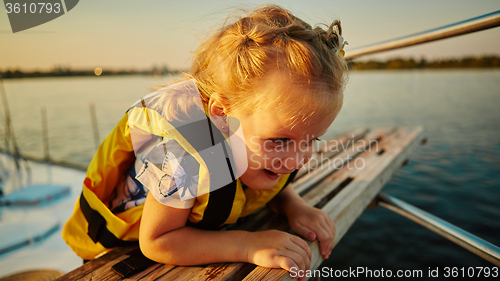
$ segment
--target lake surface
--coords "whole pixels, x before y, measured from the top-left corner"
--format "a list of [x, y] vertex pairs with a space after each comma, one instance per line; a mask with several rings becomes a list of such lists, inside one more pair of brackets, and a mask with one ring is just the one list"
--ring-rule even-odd
[[[369, 71], [352, 73], [346, 90], [344, 107], [324, 138], [357, 128], [397, 125], [405, 126], [420, 125], [425, 126], [428, 143], [417, 148], [406, 167], [400, 169], [382, 191], [427, 211], [496, 245], [500, 245], [500, 70], [427, 70], [423, 71]], [[16, 136], [21, 152], [39, 156], [43, 156], [41, 114], [41, 107], [47, 109], [51, 158], [84, 164], [88, 164], [95, 150], [95, 145], [88, 103], [95, 103], [101, 142], [124, 114], [126, 109], [142, 96], [150, 92], [153, 84], [168, 81], [168, 77], [135, 76], [109, 77], [97, 77], [21, 79], [4, 81]], [[366, 210], [334, 250], [330, 258], [322, 265], [335, 269], [363, 267], [373, 270], [423, 270], [423, 280], [428, 279], [428, 269], [439, 269], [440, 277], [432, 280], [444, 280], [443, 273], [446, 267], [492, 266], [491, 264], [420, 226], [379, 206], [372, 210]]]
[[[346, 92], [346, 103], [340, 116], [334, 123], [332, 131], [340, 131], [359, 126], [408, 125], [424, 125], [429, 142], [416, 150], [410, 159], [409, 165], [400, 169], [382, 191], [427, 211], [496, 245], [500, 245], [500, 109], [500, 71], [449, 70], [441, 71], [358, 72], [353, 74]], [[445, 267], [467, 268], [474, 266], [492, 266], [491, 264], [420, 226], [383, 208], [379, 207], [364, 212], [335, 249], [333, 255], [324, 265], [334, 268], [345, 269], [361, 266], [374, 270], [386, 269], [397, 270], [419, 269], [424, 271], [423, 277], [428, 277], [428, 269], [439, 269], [440, 277], [432, 280], [443, 279]]]

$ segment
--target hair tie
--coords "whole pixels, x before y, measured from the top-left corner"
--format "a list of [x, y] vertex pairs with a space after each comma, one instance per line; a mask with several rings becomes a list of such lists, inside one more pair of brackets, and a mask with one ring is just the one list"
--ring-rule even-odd
[[339, 58], [345, 56], [345, 52], [344, 49], [345, 45], [348, 45], [348, 42], [344, 40], [344, 38], [340, 35], [338, 35], [338, 43], [337, 41], [338, 47], [336, 53], [336, 54]]
[[288, 31], [286, 27], [282, 27], [284, 31], [284, 34], [288, 36], [289, 32], [288, 34]]

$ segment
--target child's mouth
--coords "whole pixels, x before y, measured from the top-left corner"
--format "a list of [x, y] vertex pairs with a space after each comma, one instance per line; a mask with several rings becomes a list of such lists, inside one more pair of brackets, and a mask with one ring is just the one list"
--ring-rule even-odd
[[269, 170], [265, 169], [264, 168], [264, 172], [268, 177], [269, 178], [272, 180], [275, 180], [279, 178], [280, 176], [280, 175]]

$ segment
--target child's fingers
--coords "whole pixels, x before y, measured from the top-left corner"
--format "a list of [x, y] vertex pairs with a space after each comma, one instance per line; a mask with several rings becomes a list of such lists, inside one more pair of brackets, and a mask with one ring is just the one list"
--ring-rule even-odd
[[278, 266], [285, 270], [290, 271], [295, 267], [297, 269], [303, 269], [299, 267], [299, 266], [292, 258], [284, 256], [280, 256], [278, 259]]
[[[294, 260], [288, 257], [284, 256], [280, 256], [278, 262], [278, 266], [290, 272], [292, 271], [292, 268], [295, 268], [294, 272], [298, 272], [298, 270], [305, 270], [304, 268], [300, 268], [298, 264], [294, 262]], [[306, 278], [302, 277], [298, 280], [306, 280], [304, 279]]]
[[329, 235], [324, 229], [320, 229], [317, 234], [318, 236], [318, 240], [320, 243], [320, 253], [321, 253], [323, 257], [325, 257], [329, 255], [329, 248], [331, 243], [330, 240], [331, 240]]
[[332, 236], [331, 243], [329, 248], [329, 252], [330, 254], [334, 246], [335, 240], [336, 228], [334, 222], [329, 217], [328, 220], [328, 224], [330, 228], [330, 232]]
[[309, 241], [313, 241], [316, 239], [316, 235], [315, 231], [304, 225], [299, 222], [295, 225], [294, 230], [295, 232], [299, 235], [309, 240]]
[[308, 270], [310, 267], [310, 261], [304, 254], [304, 253], [297, 252], [296, 249], [292, 250], [291, 250], [286, 249], [282, 254], [287, 257], [291, 259], [296, 264], [297, 264], [299, 269], [302, 270]]
[[304, 265], [306, 270], [310, 268], [311, 255], [310, 250], [306, 242], [298, 237], [292, 237], [292, 243], [289, 244], [286, 248], [287, 251], [286, 254], [293, 258], [296, 263], [302, 265], [302, 262]]
[[292, 242], [301, 248], [306, 254], [310, 262], [312, 254], [310, 250], [309, 245], [304, 240], [299, 237], [295, 236], [292, 236], [291, 241], [292, 239]]
[[[320, 243], [320, 251], [321, 255], [325, 258], [329, 255], [333, 246], [333, 239], [334, 235], [331, 231], [331, 227], [328, 223], [327, 219], [323, 218], [318, 221], [319, 222], [314, 222], [310, 225], [305, 225], [299, 222], [295, 227], [295, 231], [301, 235], [301, 236], [309, 238], [314, 237], [314, 239], [309, 240], [313, 240], [317, 238]], [[308, 236], [311, 231], [314, 236]]]
[[335, 238], [335, 233], [336, 231], [334, 222], [327, 215], [325, 221], [326, 219], [326, 224], [328, 228], [328, 231], [330, 235], [330, 238], [327, 249], [328, 255], [330, 254], [334, 246]]
[[324, 218], [318, 225], [316, 233], [318, 238], [318, 240], [320, 243], [320, 253], [323, 255], [324, 259], [328, 257], [333, 247], [334, 233], [331, 226], [329, 222], [331, 220], [328, 218]]

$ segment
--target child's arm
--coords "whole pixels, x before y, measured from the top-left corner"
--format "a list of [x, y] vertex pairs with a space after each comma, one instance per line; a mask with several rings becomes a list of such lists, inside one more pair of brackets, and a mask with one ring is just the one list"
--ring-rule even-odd
[[310, 257], [310, 251], [305, 241], [294, 235], [274, 230], [259, 232], [235, 231], [207, 231], [185, 226], [191, 210], [171, 208], [160, 203], [149, 193], [144, 208], [140, 228], [140, 247], [144, 255], [153, 260], [163, 263], [181, 265], [194, 265], [218, 262], [248, 262], [267, 267], [281, 268], [289, 270], [293, 267], [304, 270], [309, 269]]
[[329, 256], [334, 246], [335, 228], [334, 222], [330, 218], [324, 211], [307, 205], [305, 202], [289, 184], [285, 189], [280, 192], [268, 205], [275, 211], [286, 215], [291, 227], [296, 233], [309, 240], [312, 241], [317, 238], [320, 243], [320, 251], [325, 259]]

